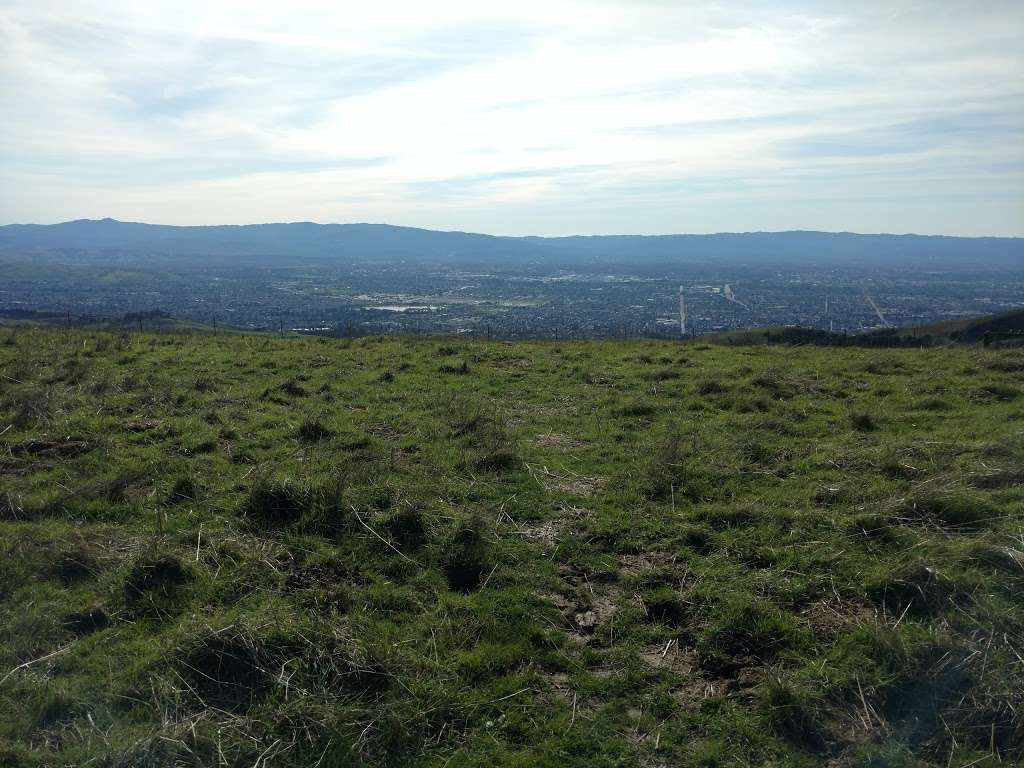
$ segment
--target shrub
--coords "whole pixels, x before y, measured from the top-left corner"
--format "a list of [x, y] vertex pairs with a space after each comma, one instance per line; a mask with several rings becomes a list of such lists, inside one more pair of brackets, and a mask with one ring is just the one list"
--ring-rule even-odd
[[921, 493], [907, 499], [900, 510], [900, 518], [908, 522], [916, 522], [931, 523], [938, 526], [968, 530], [975, 530], [1003, 515], [998, 508], [984, 497], [967, 491], [938, 492]]
[[805, 640], [805, 633], [793, 617], [774, 608], [745, 601], [735, 601], [724, 606], [715, 622], [707, 629], [698, 642], [698, 651], [702, 664], [709, 668], [728, 667], [741, 659], [752, 659], [762, 662], [772, 661], [781, 651], [801, 645]]
[[275, 529], [300, 526], [305, 530], [316, 533], [334, 532], [347, 526], [350, 519], [341, 506], [342, 488], [341, 482], [317, 485], [285, 478], [281, 479], [262, 479], [253, 486], [242, 510], [243, 516], [256, 526]]
[[773, 730], [790, 743], [807, 750], [821, 752], [826, 746], [826, 738], [819, 716], [823, 703], [777, 679], [769, 682], [762, 692], [762, 706], [767, 712], [768, 720]]
[[1011, 386], [1003, 384], [993, 383], [981, 387], [978, 392], [978, 396], [983, 399], [992, 399], [1007, 402], [1015, 399], [1020, 395], [1019, 390]]
[[467, 360], [463, 360], [460, 364], [456, 365], [444, 364], [438, 367], [439, 373], [463, 375], [470, 373], [469, 365]]
[[877, 543], [896, 543], [899, 539], [896, 530], [886, 517], [880, 514], [864, 513], [853, 518], [846, 527], [847, 533], [855, 538]]
[[851, 414], [850, 419], [852, 428], [858, 431], [865, 432], [877, 430], [877, 424], [873, 416], [867, 413], [862, 412]]
[[679, 371], [669, 368], [665, 368], [652, 372], [646, 373], [642, 376], [645, 380], [659, 382], [678, 379], [682, 376]]
[[654, 403], [643, 400], [637, 400], [624, 404], [617, 409], [617, 414], [626, 417], [641, 418], [655, 415], [658, 409]]
[[427, 535], [426, 523], [421, 508], [413, 504], [407, 504], [385, 521], [384, 526], [393, 539], [401, 546], [415, 549], [420, 547], [425, 543]]
[[674, 627], [682, 625], [687, 617], [687, 608], [675, 591], [668, 587], [660, 587], [646, 596], [644, 600], [648, 614], [654, 621]]
[[966, 598], [952, 580], [932, 566], [918, 564], [909, 566], [869, 583], [867, 593], [870, 599], [889, 613], [898, 616], [908, 613], [913, 616], [920, 617], [934, 616], [952, 607]]
[[317, 417], [305, 419], [299, 427], [297, 431], [298, 438], [306, 442], [315, 442], [323, 440], [333, 436], [334, 432], [330, 429]]
[[703, 396], [723, 394], [729, 390], [717, 380], [713, 379], [704, 379], [697, 385], [697, 393]]
[[482, 517], [473, 515], [461, 522], [445, 549], [442, 559], [442, 569], [451, 590], [466, 593], [477, 590], [493, 567], [491, 560], [490, 549], [484, 537], [485, 524]]
[[708, 479], [695, 457], [696, 452], [692, 440], [673, 430], [658, 441], [642, 469], [640, 476], [641, 490], [646, 497], [653, 500], [665, 500], [673, 497], [677, 500], [699, 501], [709, 493]]
[[497, 471], [510, 468], [518, 462], [517, 443], [497, 410], [478, 401], [462, 397], [453, 397], [448, 404], [448, 418], [452, 436], [462, 438], [463, 449], [462, 466], [482, 471]]
[[143, 559], [135, 564], [126, 580], [125, 587], [126, 598], [130, 601], [136, 601], [142, 599], [152, 593], [156, 593], [166, 596], [175, 588], [184, 584], [192, 578], [190, 574], [183, 566], [180, 560], [172, 556], [164, 556], [154, 559]]
[[62, 621], [62, 626], [72, 634], [82, 636], [104, 629], [110, 624], [110, 617], [102, 607], [95, 607], [65, 615]]
[[198, 497], [200, 490], [199, 484], [192, 476], [183, 476], [176, 479], [171, 488], [169, 495], [169, 503], [178, 503], [184, 501], [193, 501]]
[[778, 399], [788, 399], [794, 396], [794, 389], [791, 384], [784, 380], [777, 371], [769, 369], [754, 377], [751, 381], [752, 385], [766, 390], [774, 397]]
[[308, 395], [308, 392], [295, 378], [289, 379], [279, 386], [280, 391], [291, 397], [304, 397]]
[[196, 639], [181, 658], [185, 678], [190, 682], [192, 688], [206, 704], [230, 711], [246, 707], [267, 687], [273, 678], [273, 655], [261, 639], [247, 630], [230, 629], [209, 633]]

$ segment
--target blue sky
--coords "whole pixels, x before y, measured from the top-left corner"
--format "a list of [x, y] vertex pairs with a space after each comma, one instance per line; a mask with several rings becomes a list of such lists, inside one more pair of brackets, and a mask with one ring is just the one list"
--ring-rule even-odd
[[649, 233], [808, 229], [1024, 236], [1024, 2], [999, 0], [715, 2], [609, 0], [502, 3], [457, 1], [117, 3], [90, 1], [0, 0], [0, 222], [46, 222], [100, 217], [183, 224], [308, 220], [332, 222], [368, 221], [507, 234]]

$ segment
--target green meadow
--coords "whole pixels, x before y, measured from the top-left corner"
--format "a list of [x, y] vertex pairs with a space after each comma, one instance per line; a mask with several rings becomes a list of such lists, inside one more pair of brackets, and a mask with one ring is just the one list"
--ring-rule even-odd
[[879, 766], [1010, 766], [1024, 755], [1024, 351], [959, 347], [883, 350], [794, 347], [715, 347], [695, 342], [491, 342], [433, 338], [330, 339], [176, 333], [147, 334], [20, 327], [0, 330], [0, 764], [16, 766]]

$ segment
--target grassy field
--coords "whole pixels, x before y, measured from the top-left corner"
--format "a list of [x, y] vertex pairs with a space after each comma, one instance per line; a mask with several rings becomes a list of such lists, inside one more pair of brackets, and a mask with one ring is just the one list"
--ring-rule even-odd
[[21, 329], [0, 331], [0, 765], [241, 765], [594, 766], [973, 766], [1014, 764], [1024, 750], [1024, 352], [966, 348], [915, 350], [712, 347], [698, 343], [484, 343], [422, 338], [341, 340]]

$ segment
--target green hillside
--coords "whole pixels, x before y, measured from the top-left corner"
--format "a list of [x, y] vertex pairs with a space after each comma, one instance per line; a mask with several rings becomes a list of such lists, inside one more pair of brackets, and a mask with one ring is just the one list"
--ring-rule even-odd
[[0, 331], [0, 764], [128, 766], [948, 766], [1013, 764], [1024, 756], [1024, 351], [962, 346], [938, 349], [731, 347], [660, 342], [514, 343], [405, 338], [341, 340], [25, 328]]
[[913, 327], [885, 328], [852, 335], [809, 328], [785, 327], [741, 329], [721, 332], [703, 337], [704, 342], [734, 346], [743, 346], [773, 344], [810, 344], [818, 346], [858, 347], [869, 348], [892, 348], [984, 343], [988, 335], [990, 343], [1002, 346], [1024, 346], [1024, 310], [1013, 310], [996, 314], [957, 320], [949, 320]]
[[986, 333], [991, 334], [1011, 334], [1015, 333], [1024, 334], [1024, 310], [1012, 310], [998, 314], [956, 321], [941, 322], [923, 326], [916, 330], [921, 335], [929, 335], [939, 338], [963, 342], [978, 342], [983, 340]]

